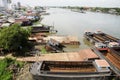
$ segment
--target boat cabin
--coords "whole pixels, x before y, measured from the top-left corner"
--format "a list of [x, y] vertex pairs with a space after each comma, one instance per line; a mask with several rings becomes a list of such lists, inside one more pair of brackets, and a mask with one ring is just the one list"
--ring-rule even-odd
[[85, 35], [88, 36], [92, 36], [92, 38], [94, 33], [92, 32], [85, 32]]
[[63, 49], [65, 46], [60, 43], [57, 41], [51, 38], [50, 41], [49, 39], [45, 47], [47, 51], [50, 51], [61, 52], [61, 51], [64, 52]]
[[120, 44], [117, 42], [110, 42], [108, 45], [108, 47], [120, 47]]
[[109, 70], [110, 66], [106, 60], [95, 60], [94, 62], [96, 66], [97, 71], [100, 72], [110, 72], [110, 68]]
[[95, 43], [95, 47], [100, 51], [107, 51], [108, 49], [107, 45], [103, 43], [97, 42], [99, 43]]

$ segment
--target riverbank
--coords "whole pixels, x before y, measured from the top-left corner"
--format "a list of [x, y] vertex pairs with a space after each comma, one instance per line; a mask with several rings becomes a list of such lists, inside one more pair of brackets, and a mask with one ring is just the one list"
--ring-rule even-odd
[[79, 12], [89, 11], [96, 12], [104, 13], [116, 15], [120, 15], [120, 8], [110, 8], [96, 7], [73, 7], [70, 6], [66, 7], [61, 7], [59, 8], [67, 9], [71, 9], [72, 11]]

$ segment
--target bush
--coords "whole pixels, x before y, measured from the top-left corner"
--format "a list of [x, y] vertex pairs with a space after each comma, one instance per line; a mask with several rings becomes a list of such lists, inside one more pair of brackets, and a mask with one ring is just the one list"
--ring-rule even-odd
[[14, 59], [8, 58], [4, 58], [6, 59], [0, 60], [0, 80], [12, 80], [13, 78], [13, 74], [14, 74], [12, 70], [8, 68], [12, 65], [17, 65], [17, 68], [20, 68], [24, 66], [24, 63], [22, 62], [17, 61]]

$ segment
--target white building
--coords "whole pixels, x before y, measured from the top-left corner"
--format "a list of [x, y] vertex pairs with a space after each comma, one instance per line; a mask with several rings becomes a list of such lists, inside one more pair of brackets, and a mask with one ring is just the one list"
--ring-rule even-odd
[[0, 0], [1, 6], [2, 6], [6, 9], [10, 9], [10, 6], [11, 0]]

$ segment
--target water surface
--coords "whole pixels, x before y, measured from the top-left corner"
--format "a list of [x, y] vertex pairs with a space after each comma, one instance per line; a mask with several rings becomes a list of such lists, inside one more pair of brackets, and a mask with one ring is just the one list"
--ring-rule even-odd
[[83, 37], [84, 31], [95, 31], [100, 30], [104, 32], [109, 34], [118, 38], [120, 38], [120, 16], [108, 14], [98, 13], [91, 12], [87, 12], [84, 14], [85, 13], [72, 12], [71, 10], [65, 9], [55, 8], [51, 8], [46, 11], [50, 13], [50, 15], [44, 16], [44, 19], [42, 21], [43, 24], [52, 25], [54, 25], [55, 29], [59, 30], [58, 31], [57, 35], [69, 35], [78, 36], [81, 43], [80, 48], [85, 48], [88, 46], [84, 45], [83, 41]]

